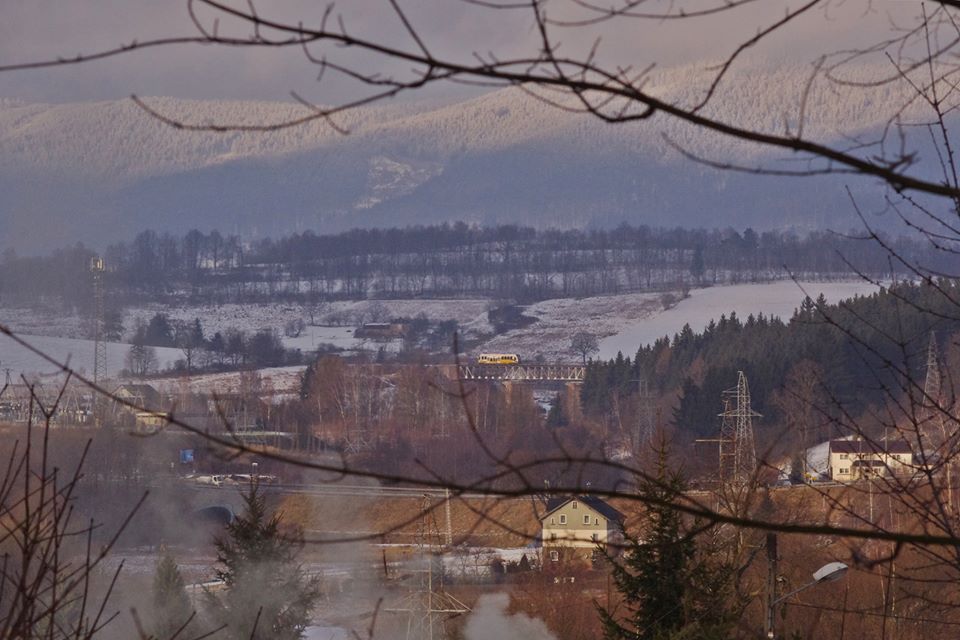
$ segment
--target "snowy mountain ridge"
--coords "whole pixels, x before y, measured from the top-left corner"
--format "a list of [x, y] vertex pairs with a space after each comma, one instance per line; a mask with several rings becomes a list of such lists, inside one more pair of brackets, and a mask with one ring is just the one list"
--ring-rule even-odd
[[[377, 226], [459, 220], [487, 223], [509, 221], [542, 226], [610, 225], [626, 219], [634, 223], [710, 226], [823, 227], [843, 201], [839, 180], [826, 179], [825, 198], [813, 203], [804, 182], [719, 172], [682, 159], [670, 144], [676, 144], [696, 155], [749, 164], [777, 156], [744, 143], [693, 128], [660, 114], [641, 122], [611, 126], [591, 117], [549, 107], [518, 88], [508, 88], [449, 105], [383, 104], [338, 114], [334, 122], [351, 133], [343, 136], [321, 120], [279, 131], [222, 133], [179, 131], [155, 120], [128, 100], [53, 105], [0, 100], [0, 188], [9, 196], [0, 201], [0, 245], [30, 248], [79, 240], [96, 244], [130, 235], [146, 227], [180, 232], [192, 227], [253, 235], [286, 233], [298, 229], [333, 231], [355, 226]], [[705, 112], [742, 126], [775, 133], [796, 129], [809, 70], [746, 68], [725, 78]], [[806, 135], [828, 141], [879, 129], [906, 96], [889, 86], [840, 92], [822, 81], [815, 82], [804, 107]], [[279, 122], [305, 114], [304, 107], [291, 103], [147, 99], [152, 108], [179, 121], [243, 124]], [[702, 67], [685, 67], [652, 75], [645, 90], [668, 100], [691, 105], [701, 100], [708, 85]], [[41, 236], [35, 223], [39, 215], [58, 231]], [[867, 79], [879, 71], [862, 69], [854, 79]], [[706, 218], [703, 203], [711, 203], [711, 214]]]

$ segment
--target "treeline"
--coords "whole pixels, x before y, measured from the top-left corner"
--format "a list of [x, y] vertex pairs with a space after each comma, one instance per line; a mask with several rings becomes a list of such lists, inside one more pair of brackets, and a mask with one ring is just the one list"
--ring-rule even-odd
[[143, 377], [158, 372], [158, 359], [154, 347], [170, 347], [179, 349], [184, 357], [173, 362], [172, 369], [189, 373], [201, 371], [222, 371], [249, 367], [258, 368], [302, 364], [304, 358], [299, 350], [285, 348], [276, 329], [264, 328], [252, 333], [233, 327], [223, 332], [218, 331], [209, 336], [205, 334], [201, 320], [197, 317], [191, 322], [173, 322], [166, 314], [157, 313], [147, 322], [138, 322], [134, 328], [130, 346], [125, 362], [127, 373], [137, 377]]
[[[483, 227], [457, 223], [437, 226], [356, 230], [330, 236], [308, 232], [247, 243], [236, 237], [193, 230], [182, 236], [144, 231], [128, 243], [111, 244], [103, 254], [108, 270], [104, 278], [112, 299], [121, 303], [172, 297], [216, 302], [429, 297], [491, 297], [526, 302], [554, 297], [585, 296], [735, 282], [764, 281], [787, 277], [788, 272], [803, 278], [842, 278], [857, 271], [888, 277], [898, 266], [876, 242], [866, 242], [828, 232], [813, 232], [805, 236], [781, 231], [675, 229], [623, 226], [607, 230], [543, 230], [514, 226]], [[89, 306], [92, 296], [88, 265], [94, 253], [81, 244], [44, 257], [19, 257], [11, 251], [4, 254], [0, 276], [0, 298], [11, 304], [27, 304], [55, 299], [81, 309]], [[889, 238], [887, 245], [905, 260], [948, 271], [947, 256], [915, 241]]]
[[[636, 406], [640, 380], [646, 380], [656, 397], [676, 399], [665, 419], [690, 436], [715, 437], [718, 432], [724, 392], [736, 386], [738, 370], [748, 377], [753, 409], [764, 415], [756, 423], [759, 430], [800, 425], [820, 431], [810, 437], [837, 435], [838, 426], [894, 398], [901, 402], [911, 394], [915, 405], [921, 402], [931, 331], [935, 337], [945, 372], [960, 364], [957, 338], [960, 334], [960, 309], [950, 300], [960, 300], [960, 283], [951, 279], [932, 284], [900, 284], [835, 305], [807, 298], [789, 321], [763, 316], [740, 318], [733, 314], [713, 322], [700, 334], [687, 327], [672, 337], [665, 337], [638, 350], [634, 356], [589, 364], [580, 399], [587, 414], [598, 418], [616, 409]], [[945, 386], [955, 382], [944, 373]], [[632, 424], [633, 416], [623, 417], [622, 422]]]

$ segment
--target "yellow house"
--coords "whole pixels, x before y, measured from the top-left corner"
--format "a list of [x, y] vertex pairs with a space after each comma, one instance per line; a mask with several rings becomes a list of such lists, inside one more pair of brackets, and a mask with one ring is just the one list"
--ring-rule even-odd
[[563, 548], [593, 552], [598, 546], [622, 542], [622, 524], [625, 519], [623, 514], [597, 497], [579, 495], [548, 500], [546, 513], [540, 518], [542, 532], [541, 537], [544, 550], [544, 561], [559, 561]]

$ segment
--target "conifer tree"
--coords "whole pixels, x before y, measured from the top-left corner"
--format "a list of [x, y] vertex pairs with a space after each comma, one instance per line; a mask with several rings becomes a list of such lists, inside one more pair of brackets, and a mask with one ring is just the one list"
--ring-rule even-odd
[[627, 609], [627, 615], [617, 615], [616, 611], [599, 608], [605, 638], [609, 640], [677, 640], [689, 638], [720, 640], [727, 637], [731, 627], [731, 617], [726, 600], [733, 573], [723, 564], [711, 565], [698, 554], [696, 538], [689, 535], [680, 512], [670, 506], [687, 490], [682, 475], [668, 468], [666, 445], [661, 443], [658, 457], [656, 478], [643, 479], [639, 487], [641, 498], [647, 498], [646, 525], [641, 535], [624, 534], [626, 552], [621, 560], [608, 556], [612, 577]]
[[281, 531], [281, 513], [268, 514], [265, 498], [256, 483], [243, 495], [246, 510], [227, 527], [226, 534], [215, 541], [218, 563], [223, 567], [217, 570], [217, 577], [225, 583], [225, 593], [220, 596], [207, 592], [207, 598], [212, 617], [217, 624], [226, 625], [226, 637], [236, 640], [295, 640], [300, 638], [310, 619], [309, 615], [319, 596], [319, 581], [305, 575], [296, 559], [303, 543], [298, 540], [299, 534], [292, 535]]
[[187, 593], [183, 579], [175, 561], [168, 551], [164, 550], [158, 560], [152, 586], [153, 608], [153, 617], [152, 634], [159, 640], [165, 640], [175, 637], [190, 637], [184, 634], [191, 622], [194, 612]]

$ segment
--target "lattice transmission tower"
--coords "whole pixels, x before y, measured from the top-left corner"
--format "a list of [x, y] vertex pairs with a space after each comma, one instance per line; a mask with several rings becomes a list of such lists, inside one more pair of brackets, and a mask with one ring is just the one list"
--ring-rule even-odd
[[[104, 334], [105, 317], [103, 279], [105, 267], [103, 259], [97, 255], [91, 259], [90, 267], [93, 283], [94, 309], [94, 354], [93, 381], [95, 385], [100, 384], [106, 376], [106, 346]], [[103, 406], [99, 394], [94, 390], [93, 406], [94, 422], [97, 427], [102, 426], [102, 410]]]
[[942, 383], [939, 354], [935, 333], [931, 331], [927, 354], [926, 373], [924, 385], [924, 397], [921, 403], [925, 410], [923, 418], [927, 420], [936, 422], [938, 418], [942, 421], [942, 413], [940, 409]]
[[[441, 535], [435, 518], [431, 497], [425, 494], [421, 503], [421, 517], [416, 536], [415, 543], [419, 551], [417, 564], [409, 571], [417, 577], [407, 594], [397, 605], [384, 609], [389, 613], [400, 614], [406, 618], [406, 640], [441, 640], [448, 637], [447, 621], [470, 612], [470, 608], [445, 590]], [[434, 549], [440, 549], [441, 553], [435, 553]]]
[[720, 479], [722, 483], [728, 482], [743, 484], [749, 481], [755, 473], [757, 465], [753, 425], [753, 417], [763, 417], [752, 409], [748, 381], [743, 371], [739, 371], [737, 387], [723, 392], [724, 411], [718, 415], [722, 418], [719, 448], [719, 459]]
[[954, 484], [956, 449], [957, 449], [955, 421], [945, 419], [945, 410], [943, 406], [943, 394], [941, 365], [935, 333], [931, 331], [927, 353], [926, 374], [924, 384], [924, 396], [921, 401], [921, 407], [918, 418], [919, 427], [917, 436], [919, 447], [926, 448], [932, 445], [936, 457], [944, 461], [943, 465], [946, 494], [946, 505], [949, 512], [955, 509], [954, 494]]

